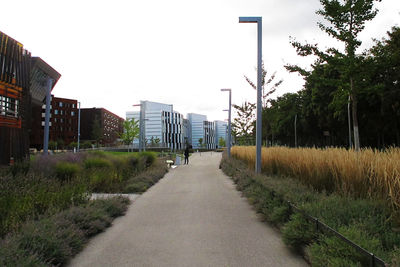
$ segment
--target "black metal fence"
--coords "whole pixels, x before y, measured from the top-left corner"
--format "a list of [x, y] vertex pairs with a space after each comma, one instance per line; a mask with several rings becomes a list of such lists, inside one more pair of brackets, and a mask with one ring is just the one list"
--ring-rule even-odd
[[325, 233], [329, 233], [339, 238], [344, 242], [348, 244], [358, 251], [359, 253], [363, 255], [368, 259], [369, 259], [369, 266], [371, 267], [382, 266], [390, 266], [381, 259], [372, 253], [363, 248], [347, 238], [329, 226], [320, 221], [319, 219], [312, 216], [306, 213], [302, 210], [293, 204], [289, 201], [286, 201], [290, 208], [292, 212], [297, 212], [303, 215], [308, 221], [312, 222], [315, 226], [317, 231]]

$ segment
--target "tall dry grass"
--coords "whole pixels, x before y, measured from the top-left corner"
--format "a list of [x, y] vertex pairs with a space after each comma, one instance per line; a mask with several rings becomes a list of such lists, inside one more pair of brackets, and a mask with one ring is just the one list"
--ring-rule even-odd
[[[376, 151], [371, 149], [364, 149], [359, 152], [338, 148], [321, 149], [311, 148], [301, 148], [273, 147], [271, 148], [263, 148], [262, 153], [262, 172], [272, 175], [280, 175], [294, 177], [311, 186], [318, 190], [325, 190], [329, 192], [335, 191], [342, 194], [360, 197], [378, 198], [388, 200], [396, 207], [400, 209], [400, 148], [391, 148], [383, 152]], [[234, 157], [241, 159], [247, 162], [253, 168], [255, 161], [255, 147], [233, 147], [231, 152]]]

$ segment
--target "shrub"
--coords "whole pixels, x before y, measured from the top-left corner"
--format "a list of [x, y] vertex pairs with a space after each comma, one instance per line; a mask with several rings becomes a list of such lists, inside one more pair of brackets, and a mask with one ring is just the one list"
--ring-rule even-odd
[[106, 212], [102, 209], [91, 206], [87, 207], [73, 207], [57, 215], [57, 219], [61, 221], [63, 219], [75, 225], [88, 237], [92, 236], [100, 232], [101, 232], [111, 224], [111, 221]]
[[60, 265], [66, 262], [74, 253], [73, 249], [69, 246], [70, 242], [77, 244], [82, 238], [82, 233], [73, 225], [64, 225], [61, 227], [54, 222], [54, 220], [47, 219], [43, 219], [39, 221], [29, 223], [23, 227], [21, 231], [16, 238], [20, 248], [30, 252], [30, 254], [36, 254], [44, 261], [54, 265]]
[[304, 216], [298, 213], [296, 213], [290, 216], [290, 221], [285, 224], [282, 229], [283, 239], [284, 243], [293, 248], [297, 250], [301, 250], [304, 246], [310, 244], [317, 236], [316, 230], [314, 225], [313, 225], [304, 218]]
[[89, 205], [78, 207], [74, 207], [52, 216], [35, 221], [29, 221], [24, 225], [19, 233], [9, 235], [4, 239], [0, 241], [0, 266], [56, 266], [65, 265], [70, 258], [81, 250], [86, 242], [88, 237], [93, 235], [102, 231], [111, 224], [112, 218], [123, 214], [127, 208], [129, 203], [129, 199], [122, 197], [108, 199], [91, 201]]
[[60, 181], [65, 181], [70, 180], [75, 177], [76, 177], [79, 172], [80, 169], [78, 164], [66, 162], [58, 162], [55, 167], [55, 173], [58, 179], [62, 180]]
[[108, 168], [112, 166], [110, 161], [106, 159], [102, 158], [94, 157], [93, 158], [89, 158], [84, 161], [84, 165], [86, 169], [97, 168]]
[[140, 193], [145, 192], [148, 188], [149, 187], [148, 183], [142, 182], [135, 182], [137, 183], [132, 183], [127, 185], [124, 190], [125, 193]]
[[[370, 261], [370, 257], [366, 257], [351, 246], [335, 236], [327, 236], [325, 235], [320, 238], [318, 242], [313, 243], [308, 249], [308, 253], [314, 266], [345, 266], [340, 264], [344, 261], [352, 264], [347, 266], [368, 266]], [[347, 227], [340, 227], [339, 232], [360, 246], [370, 251], [373, 251], [378, 254], [383, 255], [383, 250], [382, 245], [378, 239], [370, 236], [370, 234], [362, 230], [363, 226], [355, 224]]]
[[114, 218], [125, 214], [126, 211], [130, 202], [129, 198], [119, 196], [104, 200], [98, 200], [94, 202], [91, 202], [89, 206], [92, 207], [103, 210], [106, 214], [112, 218]]
[[19, 242], [14, 238], [9, 237], [0, 241], [0, 266], [26, 266], [45, 267], [49, 265], [42, 261], [37, 254], [31, 253], [20, 247]]
[[151, 166], [154, 162], [156, 158], [156, 154], [154, 152], [150, 152], [146, 151], [145, 152], [141, 152], [139, 155], [139, 158], [142, 159], [145, 165], [145, 167], [147, 167]]

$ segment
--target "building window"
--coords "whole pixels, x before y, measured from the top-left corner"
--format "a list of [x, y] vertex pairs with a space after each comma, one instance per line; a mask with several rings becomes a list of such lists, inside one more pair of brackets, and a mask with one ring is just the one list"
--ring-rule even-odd
[[58, 115], [58, 110], [56, 108], [54, 111], [55, 116], [56, 115]]
[[71, 116], [74, 116], [75, 114], [75, 112], [73, 111], [71, 111]]
[[19, 101], [16, 99], [0, 95], [0, 115], [12, 117], [18, 118], [18, 113]]
[[59, 107], [63, 107], [63, 103], [61, 102], [59, 102]]

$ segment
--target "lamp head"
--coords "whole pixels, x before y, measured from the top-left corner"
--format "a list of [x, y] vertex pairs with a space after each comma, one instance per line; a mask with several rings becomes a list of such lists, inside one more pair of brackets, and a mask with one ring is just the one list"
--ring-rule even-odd
[[239, 17], [239, 23], [257, 23], [262, 21], [262, 17]]

